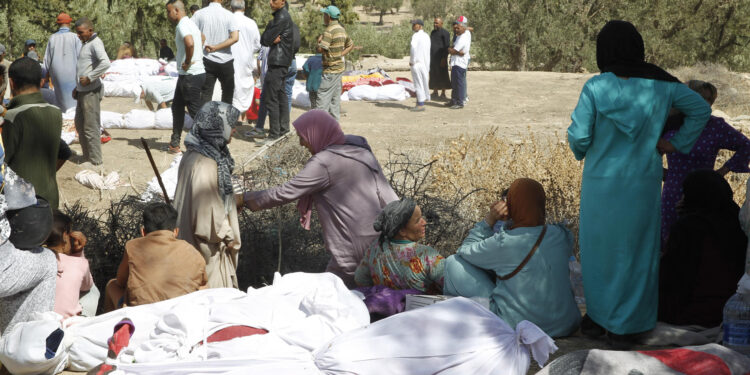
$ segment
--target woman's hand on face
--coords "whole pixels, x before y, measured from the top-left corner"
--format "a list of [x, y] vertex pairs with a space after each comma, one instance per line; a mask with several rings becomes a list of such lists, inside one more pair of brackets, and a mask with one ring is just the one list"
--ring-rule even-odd
[[506, 202], [501, 200], [496, 202], [491, 205], [488, 213], [485, 220], [490, 227], [493, 227], [498, 220], [504, 221], [508, 219], [508, 211]]

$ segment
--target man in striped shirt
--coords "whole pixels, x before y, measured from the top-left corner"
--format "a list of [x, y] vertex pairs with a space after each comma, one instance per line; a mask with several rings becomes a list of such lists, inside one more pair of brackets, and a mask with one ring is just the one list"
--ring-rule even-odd
[[341, 24], [339, 23], [340, 11], [336, 6], [331, 5], [320, 10], [324, 15], [324, 21], [326, 28], [323, 34], [318, 40], [318, 52], [322, 53], [323, 59], [323, 73], [318, 93], [317, 104], [317, 108], [328, 112], [338, 121], [340, 117], [340, 99], [342, 88], [342, 77], [345, 67], [345, 63], [344, 56], [350, 52], [354, 46], [352, 41]]

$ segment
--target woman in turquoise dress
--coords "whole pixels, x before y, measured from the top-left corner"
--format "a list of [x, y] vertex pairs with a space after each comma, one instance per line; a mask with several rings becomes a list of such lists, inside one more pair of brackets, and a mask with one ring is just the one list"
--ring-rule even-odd
[[373, 242], [355, 272], [355, 282], [358, 287], [374, 286], [381, 285], [393, 289], [415, 289], [427, 294], [441, 294], [443, 285], [444, 258], [433, 248], [417, 243], [425, 237], [426, 222], [422, 216], [421, 208], [412, 200], [407, 197], [401, 200], [389, 203], [378, 216], [374, 223], [374, 229], [380, 233], [380, 237]]
[[[643, 40], [634, 26], [626, 21], [609, 21], [597, 36], [597, 63], [601, 73], [586, 82], [572, 116], [572, 123], [568, 129], [568, 142], [577, 160], [585, 160], [581, 190], [579, 244], [587, 313], [582, 323], [582, 332], [589, 336], [600, 336], [606, 333], [614, 346], [632, 343], [633, 335], [651, 330], [655, 326], [657, 315], [660, 244], [660, 206], [662, 174], [662, 152], [689, 153], [710, 116], [710, 106], [700, 96], [659, 67], [645, 62]], [[659, 140], [669, 109], [674, 107], [686, 115], [683, 126], [669, 141]]]
[[[448, 295], [489, 298], [491, 310], [510, 325], [514, 327], [524, 319], [535, 324], [549, 335], [555, 337], [567, 336], [578, 330], [581, 314], [575, 302], [569, 276], [568, 261], [573, 249], [573, 236], [563, 225], [545, 225], [545, 194], [542, 185], [534, 180], [527, 178], [515, 180], [508, 191], [507, 202], [499, 201], [492, 206], [485, 220], [477, 223], [456, 253], [445, 260], [445, 280], [444, 293]], [[493, 230], [496, 223], [500, 224], [497, 231]], [[523, 263], [528, 256], [528, 263]]]

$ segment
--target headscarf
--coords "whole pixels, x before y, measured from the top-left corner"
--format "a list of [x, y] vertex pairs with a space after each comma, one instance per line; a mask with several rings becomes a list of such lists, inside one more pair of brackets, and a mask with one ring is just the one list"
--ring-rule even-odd
[[227, 146], [230, 139], [232, 130], [236, 125], [240, 112], [229, 104], [215, 101], [205, 103], [194, 120], [192, 129], [185, 139], [185, 145], [188, 150], [192, 150], [216, 161], [217, 165], [218, 189], [224, 201], [227, 210], [233, 206], [233, 189], [231, 175], [234, 166], [234, 162]]
[[[299, 134], [301, 138], [311, 145], [313, 154], [316, 154], [332, 145], [340, 145], [346, 143], [346, 138], [339, 124], [328, 112], [321, 110], [310, 110], [297, 118], [293, 123], [293, 125]], [[309, 230], [310, 226], [313, 200], [311, 195], [307, 195], [302, 197], [298, 200], [297, 207], [300, 214], [300, 222], [304, 229]]]
[[645, 62], [645, 52], [643, 38], [632, 23], [625, 21], [616, 20], [607, 22], [597, 36], [597, 48], [596, 55], [598, 67], [602, 73], [611, 72], [618, 76], [651, 79], [672, 82], [679, 82], [679, 80], [656, 65]]
[[510, 229], [521, 227], [531, 227], [540, 226], [545, 224], [545, 202], [546, 198], [544, 190], [541, 184], [535, 180], [527, 178], [521, 178], [515, 180], [510, 186], [507, 197], [507, 204], [510, 218], [513, 220]]
[[400, 200], [388, 203], [376, 218], [373, 224], [374, 230], [380, 232], [379, 243], [382, 245], [385, 241], [390, 240], [395, 237], [398, 233], [408, 222], [412, 216], [416, 207], [416, 202], [409, 198], [404, 198]]
[[310, 110], [293, 121], [293, 125], [301, 137], [312, 146], [313, 153], [317, 153], [334, 144], [345, 144], [346, 138], [339, 124], [328, 112], [321, 110]]
[[697, 170], [690, 173], [683, 182], [683, 206], [681, 210], [681, 214], [699, 214], [716, 217], [731, 217], [733, 221], [738, 221], [739, 206], [735, 202], [733, 198], [733, 192], [728, 182], [719, 174], [712, 170]]

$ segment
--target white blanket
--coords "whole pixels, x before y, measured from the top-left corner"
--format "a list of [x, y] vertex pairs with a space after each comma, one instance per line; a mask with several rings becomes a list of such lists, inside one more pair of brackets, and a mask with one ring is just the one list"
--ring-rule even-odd
[[315, 362], [319, 369], [329, 375], [342, 374], [408, 374], [412, 375], [489, 374], [524, 375], [528, 370], [532, 356], [542, 366], [557, 348], [553, 340], [536, 326], [528, 321], [521, 321], [515, 330], [493, 313], [474, 301], [461, 297], [456, 297], [449, 300], [389, 317], [364, 328], [341, 335], [315, 352]]
[[[113, 362], [121, 375], [266, 374], [332, 375], [337, 374], [498, 374], [522, 375], [527, 371], [532, 357], [542, 365], [556, 348], [553, 341], [536, 326], [526, 321], [519, 323], [515, 330], [487, 309], [475, 302], [461, 297], [390, 317], [369, 326], [369, 314], [362, 300], [347, 289], [339, 278], [331, 274], [292, 273], [282, 277], [276, 273], [273, 285], [244, 293], [234, 289], [209, 289], [154, 304], [125, 308], [93, 318], [74, 317], [63, 321], [64, 340], [53, 359], [44, 359], [44, 339], [59, 326], [59, 314], [49, 313], [35, 321], [14, 326], [9, 334], [0, 339], [0, 360], [15, 374], [51, 374], [65, 366], [72, 371], [87, 371], [103, 362], [107, 354], [107, 339], [111, 336], [114, 325], [126, 317], [132, 320], [135, 330], [129, 344]], [[199, 344], [215, 332], [235, 324], [266, 329], [269, 333], [238, 338], [228, 341]]]

